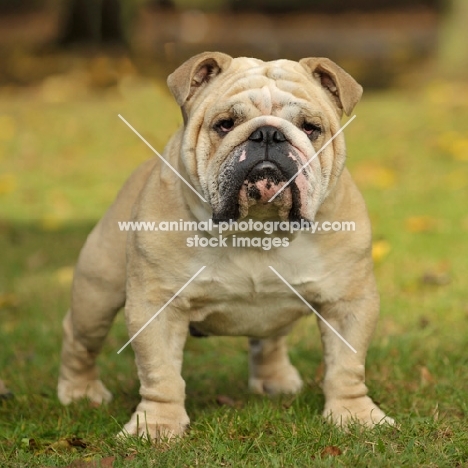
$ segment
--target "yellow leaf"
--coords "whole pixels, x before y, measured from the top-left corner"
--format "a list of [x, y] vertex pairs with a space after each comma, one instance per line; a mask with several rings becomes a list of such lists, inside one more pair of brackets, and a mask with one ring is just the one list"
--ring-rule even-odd
[[353, 171], [353, 176], [359, 186], [368, 187], [375, 187], [381, 189], [385, 189], [393, 187], [396, 182], [396, 174], [392, 169], [372, 163], [365, 163], [357, 166]]
[[389, 242], [385, 240], [380, 240], [373, 242], [372, 249], [372, 257], [375, 263], [379, 263], [380, 262], [387, 256], [391, 249], [391, 246]]
[[455, 131], [451, 130], [440, 134], [437, 139], [437, 145], [441, 150], [450, 154], [455, 160], [462, 161], [468, 161], [468, 138]]
[[55, 272], [55, 276], [58, 282], [63, 286], [67, 286], [71, 285], [73, 279], [74, 269], [74, 268], [70, 266], [67, 266], [60, 268]]
[[442, 105], [446, 106], [450, 100], [452, 93], [452, 87], [450, 83], [445, 81], [438, 80], [436, 81], [434, 80], [425, 87], [424, 92], [426, 99], [435, 105]]
[[449, 151], [449, 148], [453, 139], [458, 138], [459, 134], [453, 130], [449, 130], [441, 133], [437, 136], [436, 143], [437, 147], [442, 150], [445, 151]]
[[12, 174], [11, 173], [8, 173], [0, 175], [0, 195], [2, 195], [7, 194], [12, 192], [16, 189], [17, 185], [17, 181], [16, 177]]
[[459, 138], [454, 140], [453, 141], [451, 147], [451, 153], [456, 161], [468, 161], [468, 138]]
[[405, 219], [405, 224], [406, 230], [412, 233], [430, 232], [435, 230], [438, 224], [438, 220], [434, 218], [427, 216], [412, 216]]
[[52, 217], [45, 217], [41, 222], [41, 226], [44, 231], [56, 231], [60, 229], [62, 227], [63, 223], [60, 219]]
[[84, 74], [78, 71], [77, 72], [60, 75], [51, 75], [44, 79], [41, 88], [41, 92], [43, 100], [48, 103], [62, 103], [74, 99], [82, 97], [86, 95], [86, 88]]

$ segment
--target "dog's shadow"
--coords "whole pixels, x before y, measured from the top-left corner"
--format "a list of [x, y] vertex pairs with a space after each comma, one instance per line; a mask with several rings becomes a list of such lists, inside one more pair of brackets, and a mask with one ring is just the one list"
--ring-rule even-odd
[[186, 382], [186, 405], [189, 413], [201, 411], [205, 412], [216, 411], [220, 407], [240, 409], [250, 405], [265, 402], [284, 407], [291, 405], [294, 400], [298, 399], [313, 410], [318, 412], [323, 405], [323, 396], [319, 385], [310, 370], [318, 367], [321, 361], [319, 350], [312, 352], [297, 346], [291, 350], [291, 358], [303, 377], [304, 383], [302, 391], [297, 395], [282, 395], [276, 396], [251, 394], [248, 387], [248, 346], [246, 338], [220, 337], [190, 338], [187, 343], [184, 356], [183, 376]]

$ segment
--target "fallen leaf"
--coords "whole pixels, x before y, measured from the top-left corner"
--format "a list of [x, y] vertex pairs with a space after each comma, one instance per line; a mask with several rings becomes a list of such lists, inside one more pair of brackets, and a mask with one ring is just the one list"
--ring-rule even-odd
[[[295, 395], [291, 397], [286, 401], [283, 401], [282, 404], [282, 408], [286, 410], [290, 409], [292, 405], [296, 399], [296, 397]], [[293, 428], [293, 434], [295, 430], [295, 425]]]
[[342, 454], [342, 453], [341, 449], [336, 446], [326, 446], [321, 452], [321, 458], [325, 458], [327, 456], [338, 456]]
[[439, 149], [443, 151], [449, 151], [451, 145], [454, 140], [459, 138], [460, 134], [457, 132], [453, 130], [449, 130], [441, 133], [437, 136], [436, 144]]
[[75, 460], [70, 464], [63, 468], [112, 468], [115, 460], [115, 456], [111, 456], [100, 459], [86, 460], [87, 459]]
[[427, 328], [428, 325], [429, 327], [430, 321], [427, 317], [423, 316], [421, 316], [419, 320], [419, 326], [422, 330], [423, 329]]
[[46, 450], [58, 451], [62, 451], [69, 450], [72, 448], [66, 439], [61, 439], [47, 446]]
[[72, 446], [76, 447], [85, 448], [87, 447], [87, 445], [83, 440], [83, 439], [76, 437], [72, 438], [70, 438], [66, 439], [68, 443]]
[[372, 247], [372, 257], [375, 263], [379, 263], [380, 262], [387, 256], [391, 249], [391, 246], [389, 242], [385, 240], [378, 240], [373, 242]]
[[435, 379], [430, 372], [426, 366], [421, 366], [420, 369], [420, 373], [421, 385], [424, 386], [435, 383]]
[[217, 395], [216, 397], [216, 401], [219, 405], [233, 407], [237, 407], [238, 403], [234, 400], [228, 396], [224, 395]]
[[375, 163], [364, 163], [357, 166], [353, 171], [353, 177], [360, 187], [373, 187], [381, 189], [387, 189], [393, 187], [396, 182], [396, 175], [395, 171], [387, 167], [379, 165]]
[[36, 450], [40, 447], [39, 446], [37, 442], [34, 438], [30, 438], [29, 441], [29, 448], [32, 450]]
[[71, 285], [73, 278], [74, 272], [74, 268], [70, 266], [60, 267], [55, 273], [55, 276], [58, 282], [63, 286], [67, 286]]
[[47, 103], [62, 103], [70, 101], [73, 98], [85, 97], [87, 92], [86, 85], [86, 74], [79, 71], [75, 71], [67, 74], [59, 74], [51, 75], [44, 79], [41, 86], [41, 95], [43, 100]]
[[8, 194], [16, 190], [17, 185], [17, 181], [16, 176], [10, 173], [0, 174], [0, 195], [3, 195]]
[[405, 226], [406, 230], [412, 233], [431, 232], [435, 231], [439, 223], [438, 220], [429, 216], [423, 216], [411, 216], [405, 219]]
[[451, 102], [452, 90], [452, 86], [446, 81], [438, 80], [434, 80], [428, 84], [424, 90], [424, 92], [426, 99], [435, 105], [442, 106], [447, 106], [448, 103]]
[[47, 231], [56, 231], [60, 229], [63, 225], [64, 223], [63, 219], [55, 215], [51, 214], [45, 216], [41, 219], [41, 223], [40, 223], [42, 230]]
[[440, 150], [450, 154], [455, 160], [460, 161], [468, 161], [468, 138], [455, 131], [448, 131], [440, 134], [437, 139], [436, 143]]
[[450, 152], [453, 157], [456, 161], [468, 161], [468, 138], [457, 138], [452, 141], [450, 148]]
[[420, 282], [424, 284], [431, 285], [441, 286], [449, 284], [451, 280], [449, 273], [445, 272], [433, 272], [429, 271], [424, 273], [424, 275], [420, 278]]
[[447, 438], [449, 439], [453, 437], [453, 432], [451, 428], [447, 427], [446, 427], [438, 430], [436, 434], [436, 439], [442, 439]]

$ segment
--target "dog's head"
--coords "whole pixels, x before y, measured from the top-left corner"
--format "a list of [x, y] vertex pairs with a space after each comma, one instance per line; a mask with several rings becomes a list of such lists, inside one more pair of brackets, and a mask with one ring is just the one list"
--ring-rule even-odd
[[316, 156], [317, 152], [338, 132], [343, 112], [349, 115], [361, 97], [362, 88], [355, 80], [331, 60], [324, 58], [306, 58], [299, 61], [280, 60], [269, 62], [244, 57], [236, 58], [217, 52], [206, 52], [191, 58], [169, 76], [168, 85], [182, 111], [185, 126], [182, 147], [182, 158], [192, 182], [208, 200], [212, 208], [214, 221], [238, 220], [247, 216], [259, 219], [275, 219], [295, 221], [301, 219], [312, 220], [322, 202], [335, 184], [343, 168], [346, 156], [343, 134], [339, 135]]

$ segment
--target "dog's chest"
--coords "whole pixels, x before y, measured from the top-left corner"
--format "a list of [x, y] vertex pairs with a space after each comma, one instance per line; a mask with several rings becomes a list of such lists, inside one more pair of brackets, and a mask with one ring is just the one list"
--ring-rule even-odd
[[299, 242], [292, 248], [277, 249], [267, 252], [255, 249], [231, 249], [214, 258], [217, 253], [213, 250], [203, 256], [207, 266], [201, 275], [196, 278], [184, 296], [184, 300], [192, 321], [200, 332], [216, 335], [243, 335], [259, 337], [267, 336], [280, 332], [299, 318], [312, 312], [301, 299], [301, 297], [310, 303], [320, 302], [330, 294], [329, 287], [330, 279], [327, 270], [327, 263], [319, 250]]

